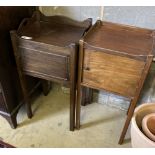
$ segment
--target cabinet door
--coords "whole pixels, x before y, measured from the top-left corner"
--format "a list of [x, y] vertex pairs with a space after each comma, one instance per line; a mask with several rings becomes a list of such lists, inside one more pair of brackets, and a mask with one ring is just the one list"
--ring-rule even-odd
[[132, 97], [136, 91], [136, 87], [141, 77], [142, 72], [145, 64], [145, 62], [125, 57], [114, 55], [109, 54], [99, 51], [87, 50], [87, 48], [84, 52], [84, 64], [83, 77], [82, 81], [83, 85], [87, 85], [92, 87], [95, 88], [102, 89], [115, 93], [128, 97]]

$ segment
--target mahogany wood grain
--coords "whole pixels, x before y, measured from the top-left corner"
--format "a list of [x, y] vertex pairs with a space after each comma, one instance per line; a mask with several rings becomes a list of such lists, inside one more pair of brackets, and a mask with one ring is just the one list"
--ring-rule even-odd
[[102, 48], [113, 50], [117, 52], [121, 52], [125, 54], [134, 55], [143, 55], [148, 56], [146, 55], [152, 54], [152, 37], [154, 34], [153, 30], [136, 27], [123, 25], [109, 22], [105, 22], [98, 21], [94, 26], [92, 30], [85, 38], [85, 42], [90, 45], [93, 46], [97, 47]]
[[[12, 40], [13, 47], [19, 74], [22, 87], [23, 93], [27, 102], [27, 114], [32, 113], [31, 106], [29, 102], [29, 99], [27, 95], [27, 86], [25, 82], [25, 74], [31, 76], [40, 78], [46, 80], [55, 81], [64, 84], [70, 88], [70, 130], [73, 131], [75, 127], [75, 112], [76, 94], [77, 70], [78, 48], [78, 41], [89, 28], [91, 26], [92, 20], [88, 19], [82, 22], [79, 22], [63, 16], [45, 16], [38, 11], [36, 11], [31, 18], [23, 20], [20, 25], [17, 31], [12, 31], [10, 32]], [[23, 36], [31, 38], [27, 41]]]
[[133, 97], [135, 93], [137, 84], [140, 79], [145, 63], [142, 61], [131, 59], [124, 57], [107, 54], [103, 52], [97, 51], [85, 50], [84, 53], [84, 66], [82, 83], [84, 86], [84, 84], [92, 86], [101, 89], [116, 93], [116, 92], [121, 95], [128, 97]]
[[[58, 78], [64, 80], [70, 80], [68, 79], [69, 75], [68, 71], [69, 69], [69, 56], [65, 55], [67, 56], [61, 54], [61, 55], [53, 53], [52, 52], [48, 53], [45, 51], [36, 50], [32, 48], [33, 49], [29, 49], [22, 47], [24, 48], [19, 47], [20, 53], [21, 51], [21, 56], [22, 68], [24, 72], [32, 72], [39, 73], [45, 76], [50, 76], [54, 78]], [[42, 65], [45, 63], [46, 63], [46, 65]]]
[[95, 89], [101, 90], [105, 90], [112, 93], [123, 96], [128, 97], [131, 102], [128, 110], [127, 115], [126, 121], [119, 140], [119, 144], [122, 144], [136, 105], [141, 91], [151, 65], [153, 57], [155, 44], [153, 43], [155, 42], [154, 31], [152, 30], [146, 29], [130, 26], [108, 22], [103, 22], [98, 20], [92, 27], [88, 32], [80, 41], [79, 62], [77, 92], [76, 119], [76, 125], [77, 129], [80, 129], [80, 107], [82, 101], [82, 97], [83, 93], [82, 88], [84, 86]]

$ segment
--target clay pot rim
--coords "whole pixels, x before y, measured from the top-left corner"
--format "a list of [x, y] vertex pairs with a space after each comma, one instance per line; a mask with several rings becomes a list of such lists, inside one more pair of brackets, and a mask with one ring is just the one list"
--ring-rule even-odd
[[145, 140], [152, 145], [155, 146], [155, 142], [154, 142], [151, 140], [146, 136], [145, 136], [139, 128], [136, 121], [136, 117], [138, 112], [142, 110], [142, 107], [143, 109], [146, 105], [146, 107], [150, 107], [154, 106], [155, 108], [155, 103], [146, 103], [142, 104], [140, 106], [136, 107], [134, 114], [131, 121], [132, 121], [132, 125], [135, 129], [135, 130], [139, 131], [136, 133], [138, 134]]
[[139, 106], [137, 108], [136, 106], [133, 117], [136, 116], [138, 111], [142, 110], [142, 108], [147, 107], [148, 108], [154, 106], [155, 108], [155, 103], [144, 103]]
[[154, 146], [155, 146], [155, 142], [154, 142], [151, 140], [146, 136], [145, 136], [139, 128], [137, 124], [135, 116], [134, 116], [131, 121], [132, 121], [132, 124], [135, 129], [136, 130], [140, 131], [136, 133], [138, 134], [145, 140], [149, 142], [147, 143], [149, 143]]
[[[142, 123], [142, 128], [144, 132], [147, 136], [149, 138], [151, 138], [149, 139], [155, 142], [155, 136], [149, 129], [147, 124], [149, 119], [149, 118], [154, 117], [155, 117], [155, 113], [151, 113], [147, 115], [143, 118]], [[145, 126], [147, 128], [144, 128], [144, 124]], [[146, 134], [147, 131], [149, 135]]]

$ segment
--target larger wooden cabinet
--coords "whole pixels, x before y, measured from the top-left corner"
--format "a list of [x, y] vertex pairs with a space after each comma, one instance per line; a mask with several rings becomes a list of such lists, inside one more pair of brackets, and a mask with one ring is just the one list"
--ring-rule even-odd
[[[37, 8], [33, 7], [0, 7], [0, 115], [7, 119], [13, 129], [17, 126], [16, 118], [17, 112], [22, 102], [22, 96], [21, 89], [19, 81], [19, 79], [16, 67], [14, 58], [13, 53], [10, 36], [9, 32], [10, 30], [18, 28], [19, 25], [23, 18], [32, 16], [33, 11]], [[33, 78], [27, 77], [27, 80], [30, 86], [29, 89], [30, 91], [38, 82], [39, 81]]]

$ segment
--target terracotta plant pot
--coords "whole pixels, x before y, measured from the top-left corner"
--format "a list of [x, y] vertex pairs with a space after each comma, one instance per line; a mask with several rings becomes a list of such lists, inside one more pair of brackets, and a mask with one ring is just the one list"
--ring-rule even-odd
[[135, 110], [133, 117], [131, 121], [131, 141], [132, 147], [146, 148], [150, 147], [155, 148], [155, 142], [149, 139], [142, 131], [142, 121], [145, 116], [152, 113], [155, 113], [155, 103], [145, 103], [147, 104], [143, 104], [137, 107]]
[[142, 129], [146, 136], [151, 139], [151, 140], [155, 142], [155, 113], [152, 113], [147, 115], [143, 118], [142, 123]]

